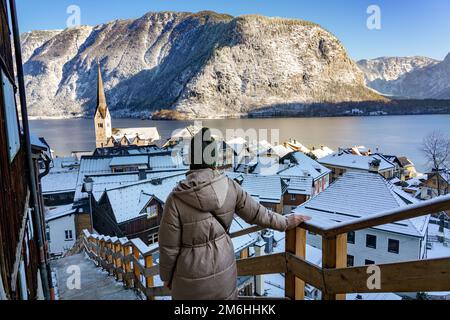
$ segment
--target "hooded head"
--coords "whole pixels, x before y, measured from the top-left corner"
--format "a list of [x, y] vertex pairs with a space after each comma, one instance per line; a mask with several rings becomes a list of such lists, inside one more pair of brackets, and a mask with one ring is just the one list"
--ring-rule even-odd
[[190, 171], [187, 175], [187, 179], [183, 181], [177, 186], [173, 192], [174, 195], [188, 205], [202, 212], [209, 212], [217, 210], [223, 206], [226, 200], [229, 185], [228, 178], [217, 171], [209, 168], [205, 169], [202, 169]]
[[212, 169], [216, 169], [217, 159], [217, 144], [215, 140], [211, 135], [211, 130], [208, 128], [202, 128], [202, 130], [195, 135], [190, 142], [189, 155], [190, 166], [191, 170], [198, 170], [211, 168]]

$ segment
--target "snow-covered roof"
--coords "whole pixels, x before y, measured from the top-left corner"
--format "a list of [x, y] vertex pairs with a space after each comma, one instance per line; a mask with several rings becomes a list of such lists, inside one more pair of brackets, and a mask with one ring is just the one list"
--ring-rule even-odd
[[[183, 162], [182, 157], [178, 154], [172, 157], [170, 154], [152, 154], [150, 155], [139, 155], [117, 156], [84, 157], [81, 159], [79, 172], [76, 185], [75, 201], [77, 201], [88, 196], [82, 192], [82, 187], [86, 176], [100, 175], [105, 174], [112, 174], [111, 163], [119, 163], [145, 161], [149, 164], [149, 168], [152, 172], [161, 171], [181, 171], [189, 169]], [[133, 160], [135, 158], [138, 160]]]
[[54, 194], [75, 191], [76, 187], [78, 174], [79, 170], [79, 162], [73, 157], [67, 157], [63, 158], [57, 158], [53, 159], [51, 168], [48, 174], [41, 179], [41, 183], [42, 189], [43, 194]]
[[347, 294], [346, 296], [346, 300], [360, 300], [375, 301], [379, 300], [390, 301], [402, 300], [402, 298], [398, 295], [394, 293], [363, 293], [359, 294], [356, 293], [352, 294]]
[[154, 170], [159, 169], [166, 169], [171, 168], [186, 169], [189, 167], [183, 163], [183, 158], [178, 152], [175, 156], [169, 155], [160, 155], [150, 156], [149, 159], [149, 167]]
[[310, 151], [317, 159], [320, 159], [330, 155], [334, 153], [334, 151], [328, 147], [326, 146], [321, 146], [317, 147], [313, 147]]
[[[331, 170], [322, 165], [318, 162], [309, 157], [301, 152], [295, 152], [290, 154], [281, 160], [285, 164], [285, 168], [278, 173], [281, 177], [311, 177], [316, 180], [326, 175], [331, 173]], [[290, 163], [285, 163], [286, 161], [290, 161]]]
[[449, 185], [450, 183], [450, 170], [444, 170], [440, 171], [440, 174], [443, 180], [446, 181]]
[[293, 177], [283, 178], [287, 185], [287, 192], [290, 194], [311, 195], [313, 190], [313, 181], [312, 177], [301, 177], [291, 176]]
[[47, 222], [58, 219], [64, 217], [68, 215], [75, 214], [77, 211], [76, 207], [74, 210], [73, 205], [73, 204], [69, 204], [71, 205], [59, 206], [47, 211], [45, 214], [45, 218], [46, 222]]
[[30, 133], [30, 142], [33, 147], [36, 147], [44, 150], [45, 151], [49, 151], [49, 147], [37, 136], [32, 133]]
[[188, 127], [181, 129], [176, 129], [173, 133], [171, 137], [171, 139], [183, 139], [187, 138], [189, 139], [191, 138], [201, 130], [201, 127], [197, 126], [188, 126]]
[[241, 156], [246, 154], [249, 153], [249, 144], [246, 139], [245, 139], [241, 137], [237, 137], [230, 140], [226, 141], [226, 143], [237, 155], [241, 155]]
[[155, 198], [164, 203], [177, 184], [185, 178], [185, 174], [178, 174], [178, 175], [166, 178], [160, 180], [160, 183], [155, 183], [153, 179], [138, 182], [112, 189], [106, 190], [105, 193], [112, 207], [112, 211], [115, 216], [117, 223], [121, 223], [138, 218], [145, 206], [151, 198]]
[[42, 192], [44, 195], [70, 192], [74, 192], [76, 188], [78, 176], [78, 171], [59, 172], [53, 173], [51, 172], [45, 176], [41, 179]]
[[226, 172], [226, 175], [231, 179], [237, 179], [241, 181], [241, 185], [244, 190], [253, 197], [259, 201], [263, 202], [272, 203], [280, 203], [282, 198], [283, 192], [283, 184], [280, 176], [267, 176], [261, 175], [247, 174], [232, 172]]
[[121, 157], [115, 157], [111, 160], [110, 165], [111, 167], [118, 166], [142, 165], [148, 166], [149, 158], [148, 156], [125, 156]]
[[90, 175], [112, 173], [112, 171], [110, 167], [111, 157], [82, 157], [80, 163], [80, 167], [77, 179], [75, 196], [74, 199], [75, 202], [83, 198], [87, 197], [87, 195], [81, 191], [82, 189], [85, 177]]
[[[274, 157], [261, 156], [256, 159], [256, 165], [253, 169], [252, 173], [256, 174], [267, 175], [276, 175], [279, 171], [283, 169], [284, 167], [279, 164], [279, 160], [278, 157]], [[241, 171], [243, 169], [239, 168], [235, 171]]]
[[[235, 253], [237, 253], [250, 246], [257, 242], [258, 237], [258, 233], [256, 232], [254, 233], [248, 234], [235, 238], [232, 239], [233, 244]], [[247, 224], [243, 219], [236, 215], [235, 215], [230, 228], [230, 233], [232, 233], [240, 231], [247, 229], [251, 227], [251, 225]]]
[[[348, 172], [339, 179], [324, 191], [315, 197], [295, 209], [294, 212], [313, 217], [311, 223], [315, 225], [327, 227], [340, 222], [344, 222], [392, 210], [400, 207], [404, 207], [417, 201], [405, 193], [400, 195], [397, 189], [380, 175], [375, 173], [363, 172]], [[424, 237], [430, 216], [424, 216], [375, 227], [373, 228], [376, 229], [419, 237]]]
[[[140, 178], [139, 173], [135, 172], [130, 172], [126, 173], [120, 173], [101, 175], [97, 175], [89, 176], [94, 180], [93, 187], [93, 196], [96, 201], [99, 201], [103, 193], [107, 190], [113, 189], [135, 183], [139, 182]], [[156, 171], [146, 172], [145, 180], [156, 179], [161, 179], [174, 176], [180, 174], [184, 174], [188, 171], [184, 170], [176, 171], [171, 170], [169, 171]]]
[[113, 137], [116, 139], [120, 139], [125, 136], [131, 142], [137, 137], [142, 140], [148, 140], [155, 141], [160, 139], [161, 138], [159, 134], [158, 129], [155, 127], [149, 127], [147, 128], [114, 128], [113, 131]]
[[279, 157], [281, 158], [292, 152], [292, 150], [285, 147], [285, 146], [282, 145], [272, 146], [272, 151]]
[[293, 151], [299, 151], [305, 153], [309, 153], [310, 151], [310, 149], [309, 149], [295, 139], [290, 139], [289, 141], [285, 142], [286, 147], [292, 150]]
[[396, 168], [392, 163], [391, 163], [382, 157], [378, 155], [368, 156], [362, 156], [344, 153], [334, 153], [326, 157], [319, 159], [319, 162], [324, 165], [328, 165], [336, 167], [349, 168], [369, 171], [370, 167], [370, 163], [377, 159], [381, 161], [379, 169], [381, 171], [383, 171]]

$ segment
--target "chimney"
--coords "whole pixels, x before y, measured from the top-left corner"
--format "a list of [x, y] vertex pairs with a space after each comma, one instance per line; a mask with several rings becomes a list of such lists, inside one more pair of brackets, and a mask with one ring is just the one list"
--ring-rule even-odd
[[369, 163], [369, 172], [374, 173], [379, 173], [380, 166], [381, 162], [381, 160], [376, 158], [372, 158], [374, 159]]
[[147, 175], [145, 169], [139, 169], [139, 181], [145, 180], [147, 179]]
[[266, 244], [265, 247], [265, 253], [268, 254], [272, 254], [273, 252], [274, 236], [274, 232], [271, 230], [265, 230], [261, 235]]

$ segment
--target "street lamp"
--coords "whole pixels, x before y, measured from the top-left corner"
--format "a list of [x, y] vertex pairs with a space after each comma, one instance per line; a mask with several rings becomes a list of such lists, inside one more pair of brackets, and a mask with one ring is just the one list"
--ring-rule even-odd
[[87, 177], [84, 179], [84, 183], [83, 188], [86, 193], [88, 193], [89, 197], [90, 218], [91, 226], [91, 232], [93, 232], [94, 228], [93, 214], [91, 196], [92, 198], [93, 184], [94, 182], [92, 178], [91, 177]]

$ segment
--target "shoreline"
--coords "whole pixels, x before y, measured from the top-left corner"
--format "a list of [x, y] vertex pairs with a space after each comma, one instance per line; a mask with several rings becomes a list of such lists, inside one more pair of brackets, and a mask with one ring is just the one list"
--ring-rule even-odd
[[[168, 122], [182, 122], [203, 121], [226, 120], [247, 120], [270, 119], [294, 119], [292, 118], [304, 119], [337, 118], [382, 118], [387, 117], [410, 116], [421, 116], [444, 115], [450, 115], [450, 112], [443, 112], [439, 113], [420, 113], [398, 114], [363, 115], [345, 115], [341, 114], [337, 115], [321, 115], [315, 116], [303, 115], [305, 116], [297, 115], [281, 115], [283, 114], [269, 116], [259, 115], [255, 115], [243, 117], [228, 117], [206, 118], [202, 117], [182, 119], [184, 120], [176, 119], [156, 119], [148, 118], [144, 119], [137, 117], [114, 117], [114, 119], [133, 120]], [[76, 117], [52, 116], [30, 116], [27, 118], [31, 121], [41, 121], [64, 120], [92, 120], [94, 117], [86, 117], [82, 116]]]

